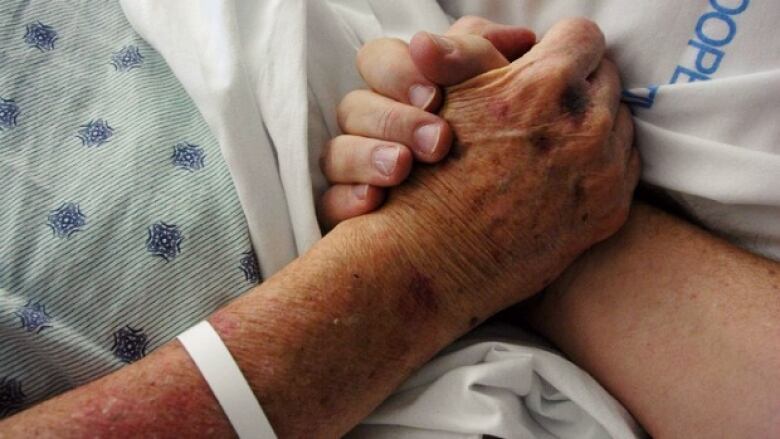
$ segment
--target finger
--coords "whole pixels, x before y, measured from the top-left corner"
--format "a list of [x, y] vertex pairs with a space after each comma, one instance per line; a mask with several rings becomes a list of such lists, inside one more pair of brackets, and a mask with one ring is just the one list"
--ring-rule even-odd
[[606, 144], [604, 150], [604, 159], [616, 166], [625, 170], [629, 163], [631, 156], [634, 142], [634, 121], [631, 115], [631, 112], [625, 104], [621, 104], [615, 117], [611, 121], [612, 128], [609, 133], [609, 139]]
[[474, 35], [455, 35], [443, 36], [420, 32], [413, 37], [410, 43], [410, 52], [415, 64], [423, 75], [433, 82], [444, 86], [455, 85], [488, 71], [508, 65], [507, 59], [487, 39]]
[[630, 110], [627, 105], [621, 104], [618, 110], [613, 131], [615, 139], [619, 146], [627, 151], [633, 148], [634, 142], [634, 125], [632, 116]]
[[385, 196], [385, 190], [380, 188], [367, 185], [335, 185], [328, 189], [320, 199], [319, 208], [320, 221], [327, 230], [334, 227], [339, 223], [345, 220], [366, 214], [377, 209], [383, 203]]
[[616, 116], [611, 120], [612, 127], [609, 133], [609, 140], [606, 144], [604, 155], [607, 160], [620, 166], [625, 167], [629, 160], [633, 143], [634, 130], [633, 121], [630, 111], [625, 104], [621, 104]]
[[599, 106], [606, 106], [614, 118], [616, 116], [620, 107], [621, 87], [621, 83], [617, 67], [614, 63], [607, 59], [603, 59], [601, 63], [594, 73], [588, 79], [591, 85], [591, 93], [594, 105]]
[[529, 29], [517, 26], [510, 26], [498, 24], [484, 18], [475, 16], [465, 16], [456, 21], [449, 30], [446, 35], [475, 35], [480, 36], [490, 41], [493, 45], [507, 60], [512, 61], [520, 57], [533, 47], [536, 42], [536, 35]]
[[616, 121], [615, 128], [615, 138], [625, 146], [627, 169], [627, 176], [632, 187], [636, 187], [641, 176], [641, 155], [639, 150], [635, 144], [635, 129], [631, 112], [628, 106], [624, 104], [620, 106]]
[[360, 49], [357, 56], [357, 69], [369, 87], [380, 94], [400, 102], [411, 105], [424, 110], [434, 112], [438, 110], [442, 102], [442, 93], [440, 89], [423, 75], [415, 65], [409, 53], [408, 45], [399, 39], [383, 38], [369, 42]]
[[627, 178], [631, 188], [635, 189], [641, 177], [642, 167], [641, 154], [638, 148], [631, 148], [631, 153], [629, 157], [627, 168]]
[[449, 125], [440, 117], [411, 106], [402, 104], [367, 90], [358, 90], [350, 93], [342, 100], [337, 111], [339, 124], [344, 133], [392, 142], [400, 143], [409, 147], [417, 160], [428, 163], [439, 162], [449, 151], [453, 138]]
[[545, 59], [558, 55], [565, 66], [567, 74], [575, 78], [586, 78], [597, 68], [604, 54], [606, 44], [604, 36], [598, 26], [592, 21], [582, 18], [571, 18], [563, 20], [555, 25], [547, 32], [539, 43], [524, 57], [519, 60], [519, 65], [524, 65], [538, 60]]
[[413, 159], [411, 151], [405, 146], [398, 143], [386, 142], [358, 136], [342, 135], [333, 139], [326, 145], [321, 160], [321, 169], [330, 183], [361, 183], [384, 187], [398, 185], [407, 178], [412, 169]]

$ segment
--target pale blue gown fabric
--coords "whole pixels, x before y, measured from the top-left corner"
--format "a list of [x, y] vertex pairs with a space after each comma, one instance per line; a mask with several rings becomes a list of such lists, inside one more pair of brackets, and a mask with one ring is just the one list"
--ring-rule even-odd
[[85, 0], [80, 2], [0, 0], [0, 224], [0, 418], [134, 362], [259, 282], [261, 275], [249, 238], [245, 218], [215, 138], [164, 60], [132, 30], [117, 1]]

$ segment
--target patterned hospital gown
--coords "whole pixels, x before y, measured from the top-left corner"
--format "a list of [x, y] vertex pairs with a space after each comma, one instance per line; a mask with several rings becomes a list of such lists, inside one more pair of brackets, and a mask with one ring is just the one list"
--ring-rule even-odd
[[85, 383], [140, 359], [261, 280], [245, 222], [232, 182], [213, 135], [161, 57], [132, 30], [116, 0], [53, 1], [0, 0], [0, 307], [0, 419], [42, 400]]

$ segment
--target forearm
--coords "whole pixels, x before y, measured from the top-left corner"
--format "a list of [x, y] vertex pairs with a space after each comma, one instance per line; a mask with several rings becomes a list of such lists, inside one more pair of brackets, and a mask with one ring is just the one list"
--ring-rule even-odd
[[655, 437], [776, 437], [780, 432], [780, 353], [777, 347], [780, 334], [780, 269], [777, 263], [752, 255], [660, 211], [640, 205], [634, 211], [626, 227], [616, 236], [595, 248], [573, 266], [529, 311], [536, 327], [616, 395]]
[[[344, 433], [377, 406], [411, 371], [468, 328], [469, 317], [459, 317], [460, 310], [444, 298], [450, 288], [442, 283], [446, 276], [433, 280], [426, 273], [426, 261], [409, 261], [409, 254], [398, 254], [398, 240], [368, 226], [369, 221], [361, 220], [340, 226], [309, 253], [251, 292], [209, 318], [241, 368], [280, 437], [335, 437]], [[141, 361], [104, 378], [25, 411], [0, 424], [0, 437], [56, 436], [61, 437], [101, 436], [106, 437], [145, 436], [171, 437], [230, 436], [232, 430], [203, 378], [179, 343], [173, 341]]]

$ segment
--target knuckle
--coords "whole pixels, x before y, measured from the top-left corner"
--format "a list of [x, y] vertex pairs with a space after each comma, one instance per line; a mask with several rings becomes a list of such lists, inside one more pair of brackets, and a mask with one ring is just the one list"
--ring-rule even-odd
[[582, 17], [575, 17], [573, 18], [565, 19], [563, 23], [571, 32], [574, 32], [593, 41], [604, 43], [605, 39], [603, 32], [595, 22], [589, 19]]
[[353, 103], [359, 100], [362, 95], [362, 90], [354, 90], [345, 95], [344, 97], [337, 106], [336, 110], [338, 123], [341, 129], [346, 132], [348, 131], [348, 121], [354, 107]]
[[324, 159], [332, 154], [333, 146], [333, 145], [336, 140], [336, 138], [332, 138], [327, 141], [322, 147], [322, 148], [319, 156], [321, 164]]
[[591, 112], [589, 124], [590, 130], [593, 136], [601, 140], [606, 140], [612, 131], [614, 125], [614, 121], [611, 113], [608, 108], [597, 106]]
[[377, 55], [381, 56], [382, 54], [386, 53], [389, 48], [396, 47], [406, 47], [406, 43], [399, 39], [398, 38], [378, 38], [365, 43], [358, 51], [356, 58], [356, 64], [359, 71], [362, 75], [371, 66], [376, 59]]
[[614, 131], [618, 134], [617, 141], [620, 142], [621, 146], [629, 146], [633, 144], [634, 136], [634, 123], [630, 112], [624, 104], [621, 104], [615, 124]]
[[332, 167], [332, 156], [334, 148], [333, 149], [334, 142], [336, 142], [335, 138], [326, 142], [319, 157], [319, 163], [320, 169], [327, 177]]
[[389, 105], [381, 110], [376, 120], [375, 132], [379, 134], [383, 140], [390, 140], [394, 138], [394, 134], [400, 123], [402, 115], [396, 106], [392, 105]]
[[598, 219], [595, 223], [600, 231], [599, 238], [603, 239], [608, 237], [615, 233], [626, 221], [629, 215], [631, 200], [631, 192], [625, 190], [625, 186], [615, 170], [611, 169], [604, 174], [599, 180], [597, 185], [589, 188], [587, 205], [590, 206], [589, 211], [600, 212], [596, 216]]
[[638, 184], [642, 173], [642, 162], [640, 154], [638, 153], [636, 149], [632, 149], [626, 165], [624, 176], [624, 181], [630, 186], [631, 190], [634, 190]]
[[562, 53], [554, 53], [539, 63], [539, 68], [543, 81], [557, 87], [562, 87], [568, 85], [571, 81], [573, 70], [573, 66], [566, 54]]
[[362, 72], [364, 66], [366, 65], [367, 59], [370, 55], [370, 51], [372, 50], [372, 47], [376, 40], [370, 41], [364, 44], [358, 51], [356, 57], [356, 65], [358, 70]]
[[605, 70], [606, 70], [609, 75], [617, 77], [617, 78], [619, 82], [619, 72], [617, 66], [614, 62], [607, 58], [603, 58], [601, 61], [601, 67]]
[[628, 206], [616, 206], [613, 211], [608, 214], [604, 219], [601, 225], [600, 231], [597, 235], [597, 240], [600, 241], [608, 238], [615, 234], [626, 222], [628, 218], [628, 213], [629, 209]]
[[633, 119], [631, 110], [626, 103], [621, 103], [618, 110], [618, 117], [623, 121], [630, 127], [633, 127]]
[[603, 57], [596, 72], [593, 75], [597, 76], [594, 80], [591, 76], [590, 80], [597, 82], [600, 86], [605, 88], [616, 95], [620, 93], [621, 89], [621, 80], [618, 68], [613, 62]]
[[630, 202], [622, 200], [621, 201], [616, 208], [614, 215], [614, 219], [613, 230], [617, 230], [625, 224], [630, 214]]
[[621, 77], [619, 69], [615, 63], [606, 59], [604, 60], [607, 71], [608, 81], [608, 85], [613, 88], [614, 93], [619, 96], [621, 94], [623, 86]]
[[632, 147], [634, 144], [636, 136], [633, 120], [629, 119], [626, 123], [625, 135], [623, 139], [622, 139], [625, 144], [626, 149]]

